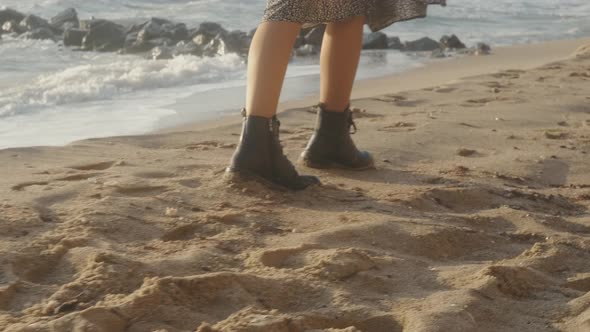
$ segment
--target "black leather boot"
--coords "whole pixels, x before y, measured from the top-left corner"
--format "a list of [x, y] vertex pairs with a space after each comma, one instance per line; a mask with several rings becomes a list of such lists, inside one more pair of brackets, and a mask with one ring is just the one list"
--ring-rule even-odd
[[344, 112], [335, 112], [326, 110], [325, 105], [319, 104], [320, 109], [318, 114], [315, 132], [300, 159], [301, 163], [312, 168], [338, 168], [352, 170], [363, 170], [375, 168], [374, 161], [371, 155], [367, 152], [358, 150], [350, 135], [356, 132], [356, 126], [353, 120], [351, 111], [348, 106]]
[[279, 138], [279, 131], [280, 123], [276, 118], [276, 116], [271, 119], [255, 116], [247, 116], [243, 110], [244, 119], [242, 135], [239, 144], [230, 164], [226, 171], [227, 176], [234, 180], [247, 180], [251, 179], [258, 180], [272, 187], [277, 186], [283, 187], [291, 190], [302, 190], [311, 185], [320, 183], [319, 179], [313, 176], [300, 176], [293, 165], [284, 154]]

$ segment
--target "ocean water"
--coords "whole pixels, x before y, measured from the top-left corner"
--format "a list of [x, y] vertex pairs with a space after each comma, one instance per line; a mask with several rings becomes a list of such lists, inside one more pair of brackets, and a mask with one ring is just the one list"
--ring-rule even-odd
[[[134, 56], [77, 52], [48, 41], [21, 40], [4, 36], [0, 41], [0, 148], [37, 145], [60, 145], [83, 138], [146, 133], [163, 126], [164, 120], [174, 115], [172, 104], [190, 95], [223, 95], [223, 91], [243, 91], [246, 67], [242, 59], [234, 55], [211, 58], [184, 56], [169, 60], [153, 61]], [[484, 41], [494, 46], [590, 36], [590, 0], [524, 0], [518, 1], [450, 0], [446, 8], [431, 6], [428, 18], [395, 24], [384, 31], [390, 35], [398, 35], [403, 41], [428, 36], [438, 39], [443, 34], [455, 33], [468, 44]], [[202, 21], [215, 21], [230, 29], [250, 30], [257, 25], [265, 5], [265, 0], [132, 0], [128, 1], [110, 0], [2, 0], [0, 5], [49, 18], [65, 8], [75, 7], [82, 19], [92, 17], [115, 19], [161, 17], [183, 22], [195, 27]], [[402, 71], [422, 64], [425, 60], [393, 51], [381, 52], [363, 52], [358, 78], [363, 79]], [[311, 93], [317, 88], [317, 75], [319, 68], [316, 58], [293, 60], [287, 75], [285, 98], [294, 98]], [[203, 98], [204, 102], [196, 105], [194, 119], [203, 120], [236, 111], [240, 104], [235, 97], [214, 101]], [[307, 82], [299, 87], [299, 82]]]

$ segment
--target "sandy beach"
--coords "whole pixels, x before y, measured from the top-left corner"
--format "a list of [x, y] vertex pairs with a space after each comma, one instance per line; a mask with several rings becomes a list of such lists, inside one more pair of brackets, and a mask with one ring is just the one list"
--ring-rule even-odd
[[[90, 139], [59, 147], [37, 147], [0, 150], [0, 297], [0, 331], [169, 332], [194, 331], [205, 332], [418, 331], [590, 331], [590, 89], [590, 38], [501, 48], [492, 55], [449, 60], [383, 79], [359, 82], [354, 93], [357, 145], [374, 153], [378, 169], [365, 172], [321, 171], [297, 167], [301, 173], [317, 175], [324, 184], [301, 192], [279, 192], [255, 183], [228, 183], [222, 175], [240, 134], [239, 116], [204, 125], [190, 125], [149, 135]], [[282, 140], [290, 159], [295, 161], [313, 131], [315, 97], [281, 104]], [[178, 106], [180, 114], [189, 111], [190, 101]]]

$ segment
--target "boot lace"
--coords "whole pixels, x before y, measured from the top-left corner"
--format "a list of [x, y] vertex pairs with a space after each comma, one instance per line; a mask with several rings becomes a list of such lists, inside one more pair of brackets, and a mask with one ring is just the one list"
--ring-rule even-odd
[[353, 118], [353, 114], [351, 110], [349, 109], [347, 109], [348, 115], [347, 121], [348, 123], [349, 129], [348, 129], [350, 134], [355, 134], [357, 131], [357, 127], [355, 122]]

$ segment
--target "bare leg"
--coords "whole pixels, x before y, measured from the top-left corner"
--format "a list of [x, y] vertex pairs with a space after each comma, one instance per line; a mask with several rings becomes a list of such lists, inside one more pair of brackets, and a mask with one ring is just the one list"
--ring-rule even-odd
[[299, 23], [283, 22], [262, 22], [256, 32], [250, 48], [248, 60], [248, 73], [247, 88], [246, 109], [249, 115], [271, 118], [275, 115], [291, 52], [296, 39], [301, 27]]
[[350, 104], [350, 98], [362, 48], [363, 28], [365, 20], [364, 16], [359, 16], [343, 22], [328, 23], [323, 42], [320, 61], [321, 67], [320, 83], [321, 87], [320, 92], [320, 102], [326, 105], [326, 108], [332, 111], [343, 111]]

